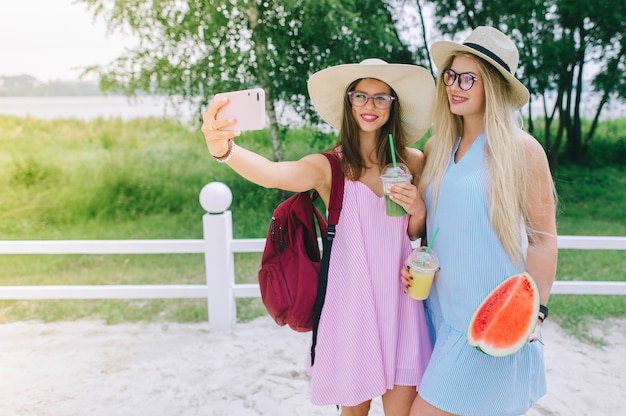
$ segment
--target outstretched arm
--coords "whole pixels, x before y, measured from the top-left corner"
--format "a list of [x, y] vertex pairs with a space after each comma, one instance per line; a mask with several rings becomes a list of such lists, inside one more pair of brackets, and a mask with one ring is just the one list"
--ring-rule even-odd
[[208, 148], [211, 155], [218, 159], [228, 159], [225, 163], [243, 177], [261, 186], [268, 188], [277, 188], [294, 192], [308, 191], [315, 188], [326, 202], [330, 193], [331, 179], [332, 174], [327, 159], [321, 154], [308, 155], [297, 161], [273, 162], [260, 155], [234, 144], [234, 138], [239, 136], [239, 132], [221, 129], [235, 123], [235, 119], [220, 119], [218, 112], [228, 101], [225, 99], [212, 102], [203, 116], [202, 130]]

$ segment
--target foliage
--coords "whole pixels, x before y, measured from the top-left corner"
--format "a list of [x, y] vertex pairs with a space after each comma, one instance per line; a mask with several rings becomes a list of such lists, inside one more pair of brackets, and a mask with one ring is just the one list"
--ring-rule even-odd
[[[86, 228], [95, 234], [90, 238], [118, 238], [111, 233], [123, 223], [128, 231], [141, 229], [152, 219], [178, 218], [184, 225], [172, 220], [157, 229], [155, 238], [169, 238], [200, 237], [202, 229], [197, 220], [204, 212], [197, 201], [200, 189], [208, 182], [220, 180], [236, 190], [232, 208], [236, 235], [244, 237], [264, 237], [265, 231], [258, 224], [258, 207], [270, 210], [280, 197], [277, 191], [265, 189], [244, 180], [229, 169], [223, 169], [208, 156], [202, 134], [174, 121], [151, 118], [124, 121], [120, 119], [99, 119], [89, 122], [81, 120], [43, 120], [4, 116], [0, 120], [0, 133], [3, 149], [0, 159], [0, 238], [19, 235], [23, 238], [45, 238], [50, 229], [76, 228], [76, 239]], [[334, 136], [308, 130], [293, 129], [285, 133], [285, 152], [289, 159], [296, 159], [313, 150], [322, 151], [333, 142]], [[243, 146], [271, 157], [269, 131], [245, 132], [238, 140]], [[116, 224], [110, 231], [106, 225]]]
[[[593, 128], [599, 139], [595, 139], [592, 147], [589, 143], [584, 157], [578, 160], [575, 164], [578, 170], [585, 171], [590, 168], [595, 168], [609, 166], [621, 166], [626, 158], [626, 123], [624, 119], [617, 119], [598, 123], [597, 126], [593, 126], [595, 121], [583, 119], [581, 122], [582, 129], [589, 129]], [[547, 148], [545, 144], [550, 138], [554, 136], [559, 128], [544, 119], [534, 121], [536, 129], [534, 136]], [[565, 152], [558, 152], [553, 148], [548, 153], [549, 157], [563, 165], [565, 170], [570, 169], [573, 162], [570, 160]], [[555, 162], [553, 167], [557, 167]]]
[[[126, 121], [118, 119], [99, 119], [89, 122], [78, 120], [46, 120], [1, 116], [0, 121], [0, 138], [3, 148], [0, 159], [0, 238], [7, 240], [40, 239], [175, 239], [202, 238], [202, 210], [198, 202], [198, 193], [203, 185], [214, 180], [226, 183], [233, 192], [232, 214], [234, 238], [263, 238], [267, 230], [267, 221], [279, 197], [276, 191], [253, 185], [209, 158], [201, 133], [171, 121], [151, 118]], [[201, 284], [206, 277], [201, 254], [173, 254], [165, 255], [0, 255], [0, 285], [82, 284]], [[561, 235], [626, 235], [623, 208], [626, 204], [626, 177], [623, 164], [624, 139], [615, 132], [624, 132], [625, 119], [600, 124], [595, 150], [603, 153], [592, 158], [588, 169], [565, 163], [554, 173], [559, 199], [558, 228]], [[0, 322], [31, 319], [62, 320], [97, 317], [109, 322], [158, 320], [186, 322], [207, 320], [206, 300], [82, 300], [0, 301]], [[550, 300], [551, 318], [584, 339], [590, 321], [610, 317], [626, 317], [626, 296], [583, 296], [553, 295]], [[559, 257], [557, 280], [624, 280], [626, 272], [623, 252], [606, 250], [561, 250]], [[336, 137], [308, 129], [295, 129], [287, 131], [284, 154], [289, 161], [314, 151], [323, 151]], [[235, 253], [236, 281], [242, 283], [255, 282], [261, 253]], [[266, 155], [271, 155], [269, 131], [244, 133], [238, 140], [244, 146]], [[238, 318], [243, 321], [265, 313], [259, 298], [237, 300]]]
[[[87, 68], [99, 75], [101, 89], [133, 95], [142, 91], [170, 96], [174, 103], [193, 102], [201, 113], [214, 93], [261, 85], [266, 91], [273, 159], [282, 160], [286, 128], [278, 125], [287, 112], [294, 111], [314, 124], [320, 121], [311, 106], [306, 89], [306, 80], [313, 72], [335, 64], [359, 61], [367, 57], [378, 56], [394, 62], [417, 63], [432, 68], [425, 45], [426, 37], [422, 8], [423, 2], [434, 6], [436, 31], [457, 39], [478, 25], [492, 25], [500, 28], [514, 39], [520, 51], [519, 77], [531, 92], [531, 99], [543, 103], [544, 144], [554, 171], [562, 153], [567, 160], [582, 164], [586, 163], [602, 113], [610, 101], [626, 100], [626, 36], [622, 26], [626, 16], [626, 3], [620, 0], [609, 0], [598, 3], [566, 0], [506, 0], [482, 1], [438, 0], [409, 2], [402, 0], [315, 0], [259, 1], [236, 0], [225, 2], [216, 0], [111, 2], [104, 0], [79, 0], [92, 10], [95, 17], [106, 19], [110, 31], [125, 31], [139, 38], [139, 44], [108, 66]], [[592, 95], [599, 98], [589, 125], [583, 125], [581, 105], [590, 104]], [[535, 131], [533, 106], [528, 106], [531, 133]]]
[[[451, 0], [436, 0], [429, 2], [435, 5], [435, 12], [438, 19], [437, 26], [444, 34], [455, 35], [480, 25], [492, 25], [501, 29], [515, 40], [520, 51], [520, 67], [517, 72], [524, 84], [528, 86], [533, 99], [539, 99], [544, 105], [544, 144], [549, 155], [552, 168], [556, 168], [559, 153], [563, 147], [566, 160], [585, 164], [602, 111], [610, 100], [626, 100], [626, 80], [622, 75], [626, 68], [626, 34], [623, 29], [623, 23], [626, 18], [626, 2], [619, 0], [608, 0], [600, 2], [561, 0], [497, 0], [486, 2]], [[592, 122], [585, 130], [582, 121], [581, 106], [583, 102], [589, 103], [592, 95], [600, 96]], [[533, 121], [534, 115], [529, 113], [529, 119]], [[553, 123], [557, 123], [557, 129], [552, 129]]]
[[283, 160], [282, 146], [285, 130], [278, 127], [283, 103], [307, 119], [317, 121], [307, 94], [306, 80], [313, 72], [334, 64], [356, 62], [375, 55], [396, 62], [412, 62], [412, 56], [398, 38], [393, 19], [382, 0], [284, 0], [250, 1], [192, 0], [185, 2], [174, 0], [127, 2], [111, 2], [104, 0], [80, 0], [91, 8], [96, 16], [107, 20], [110, 30], [127, 30], [139, 39], [139, 45], [119, 58], [108, 68], [92, 67], [85, 72], [97, 72], [104, 91], [121, 91], [130, 95], [144, 91], [196, 102], [201, 113], [214, 93], [257, 86], [264, 87], [271, 129], [273, 157], [277, 160]]

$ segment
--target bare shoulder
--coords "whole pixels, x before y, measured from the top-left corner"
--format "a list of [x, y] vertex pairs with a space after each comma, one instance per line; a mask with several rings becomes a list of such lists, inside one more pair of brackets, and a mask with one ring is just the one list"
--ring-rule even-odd
[[329, 165], [328, 161], [325, 155], [321, 153], [314, 153], [303, 156], [300, 160], [300, 161], [306, 163], [314, 165], [318, 167]]
[[434, 135], [427, 140], [424, 146], [424, 153], [425, 157], [428, 157], [428, 155], [430, 152], [433, 146], [433, 144], [436, 139]]
[[324, 154], [320, 153], [314, 153], [302, 157], [298, 162], [299, 163], [304, 164], [308, 166], [308, 170], [315, 176], [323, 177], [329, 179], [332, 174], [331, 168], [327, 158]]
[[528, 156], [533, 157], [540, 156], [545, 158], [545, 152], [542, 146], [539, 141], [527, 132], [520, 129], [517, 135], [520, 141], [521, 141]]
[[407, 163], [409, 168], [414, 176], [421, 174], [424, 165], [425, 159], [424, 153], [420, 150], [416, 148], [407, 148]]
[[546, 153], [543, 147], [539, 141], [527, 132], [520, 130], [518, 133], [518, 137], [522, 143], [526, 157], [526, 161], [528, 168], [537, 171], [542, 171], [549, 170], [549, 165]]
[[307, 171], [311, 173], [311, 178], [314, 182], [314, 187], [322, 196], [327, 193], [329, 194], [332, 181], [332, 170], [329, 162], [326, 156], [321, 153], [314, 153], [303, 157], [297, 162], [307, 165]]
[[422, 151], [416, 148], [409, 147], [408, 149], [407, 147], [407, 155], [409, 159], [409, 161], [414, 160], [418, 160], [420, 161], [424, 159], [424, 155]]

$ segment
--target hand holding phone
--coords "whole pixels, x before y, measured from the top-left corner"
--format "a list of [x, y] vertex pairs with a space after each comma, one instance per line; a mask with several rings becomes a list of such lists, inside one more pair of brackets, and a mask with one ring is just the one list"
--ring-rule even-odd
[[216, 94], [214, 99], [217, 101], [225, 97], [229, 97], [229, 102], [217, 112], [216, 118], [233, 118], [237, 121], [234, 125], [222, 128], [222, 130], [242, 131], [251, 130], [259, 130], [265, 128], [265, 94], [263, 88], [253, 88], [244, 90], [220, 93]]

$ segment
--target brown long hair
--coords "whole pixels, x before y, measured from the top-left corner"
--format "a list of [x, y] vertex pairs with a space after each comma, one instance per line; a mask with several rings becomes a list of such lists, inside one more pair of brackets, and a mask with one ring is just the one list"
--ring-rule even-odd
[[[342, 124], [337, 143], [330, 150], [337, 151], [340, 146], [342, 155], [341, 160], [342, 168], [346, 176], [353, 180], [359, 180], [365, 168], [365, 163], [361, 156], [359, 134], [359, 126], [352, 114], [352, 106], [348, 97], [348, 92], [353, 91], [363, 77], [352, 82], [347, 88], [344, 97]], [[392, 161], [391, 151], [388, 136], [392, 133], [397, 162], [406, 163], [407, 153], [399, 114], [401, 104], [395, 91], [390, 87], [391, 94], [394, 98], [390, 110], [389, 120], [382, 127], [379, 132], [376, 151], [378, 163], [381, 169]]]

